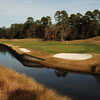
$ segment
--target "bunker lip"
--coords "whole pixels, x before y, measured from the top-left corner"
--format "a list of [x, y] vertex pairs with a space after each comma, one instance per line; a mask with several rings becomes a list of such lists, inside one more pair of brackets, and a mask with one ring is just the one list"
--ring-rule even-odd
[[[24, 62], [28, 62], [28, 61], [32, 63], [38, 64], [42, 66], [47, 68], [51, 68], [63, 70], [77, 72], [83, 72], [93, 74], [99, 74], [100, 76], [100, 54], [96, 54], [92, 53], [88, 54], [86, 52], [86, 54], [84, 53], [68, 53], [67, 54], [72, 54], [74, 55], [78, 54], [77, 55], [75, 58], [79, 58], [79, 54], [84, 55], [84, 54], [88, 56], [88, 60], [87, 58], [87, 56], [84, 60], [82, 55], [82, 58], [80, 57], [82, 60], [78, 59], [80, 60], [72, 60], [73, 59], [74, 59], [71, 55], [72, 59], [70, 60], [69, 59], [65, 59], [60, 57], [60, 59], [56, 59], [59, 57], [53, 57], [58, 54], [53, 55], [49, 55], [48, 58], [45, 58], [41, 56], [40, 57], [38, 53], [37, 55], [35, 51], [35, 55], [31, 48], [28, 50], [30, 50], [32, 51], [28, 53], [28, 52], [21, 51], [19, 46], [17, 46], [6, 44], [0, 44], [3, 46], [8, 48], [6, 49], [10, 49], [8, 50], [13, 52], [11, 52], [15, 57], [16, 55], [16, 57], [18, 60], [23, 62], [24, 59], [26, 61]], [[41, 61], [32, 59], [35, 57], [37, 58], [38, 56], [41, 60], [42, 57], [44, 59]], [[29, 57], [25, 57], [25, 58], [23, 57], [24, 53], [25, 55], [29, 55]], [[59, 53], [62, 54], [66, 54], [64, 53]], [[30, 58], [31, 57], [33, 58]]]
[[87, 60], [92, 58], [94, 57], [90, 54], [87, 54], [83, 53], [85, 54], [77, 53], [61, 53], [53, 55], [53, 57], [67, 60]]

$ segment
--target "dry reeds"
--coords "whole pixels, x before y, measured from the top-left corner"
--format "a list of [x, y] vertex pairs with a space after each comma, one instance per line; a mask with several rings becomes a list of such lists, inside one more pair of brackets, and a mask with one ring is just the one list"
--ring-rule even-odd
[[0, 100], [72, 100], [68, 97], [63, 97], [59, 95], [53, 90], [45, 88], [43, 85], [41, 85], [34, 80], [31, 79], [24, 75], [20, 75], [16, 72], [15, 72], [10, 69], [4, 68], [5, 67], [0, 67]]

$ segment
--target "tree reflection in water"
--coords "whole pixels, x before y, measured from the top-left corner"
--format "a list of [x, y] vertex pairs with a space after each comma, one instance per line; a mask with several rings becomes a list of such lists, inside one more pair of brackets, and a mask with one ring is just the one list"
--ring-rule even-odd
[[100, 84], [100, 75], [94, 75], [94, 77], [99, 84]]
[[68, 73], [67, 71], [57, 70], [55, 70], [55, 73], [57, 77], [66, 77]]

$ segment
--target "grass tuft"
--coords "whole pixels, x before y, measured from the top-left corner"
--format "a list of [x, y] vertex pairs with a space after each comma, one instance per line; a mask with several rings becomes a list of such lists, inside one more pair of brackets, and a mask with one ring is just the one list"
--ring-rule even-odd
[[26, 75], [20, 75], [16, 72], [13, 71], [13, 70], [2, 67], [0, 67], [0, 100], [72, 100], [68, 97], [64, 97], [59, 95], [53, 90], [47, 88], [42, 85], [41, 85], [34, 80], [33, 81], [30, 77], [29, 79]]

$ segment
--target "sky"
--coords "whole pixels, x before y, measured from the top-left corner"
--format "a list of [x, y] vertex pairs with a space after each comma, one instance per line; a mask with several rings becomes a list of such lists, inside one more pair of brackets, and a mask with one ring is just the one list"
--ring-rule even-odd
[[57, 10], [66, 10], [69, 15], [73, 13], [79, 13], [77, 12], [84, 14], [85, 12], [89, 10], [92, 11], [95, 9], [99, 9], [100, 11], [100, 0], [0, 0], [0, 27], [7, 26], [5, 27], [9, 27], [11, 24], [18, 23], [24, 23], [27, 19], [27, 17], [32, 17], [36, 20], [37, 19], [39, 19], [43, 16], [51, 16], [53, 20], [54, 15]]

